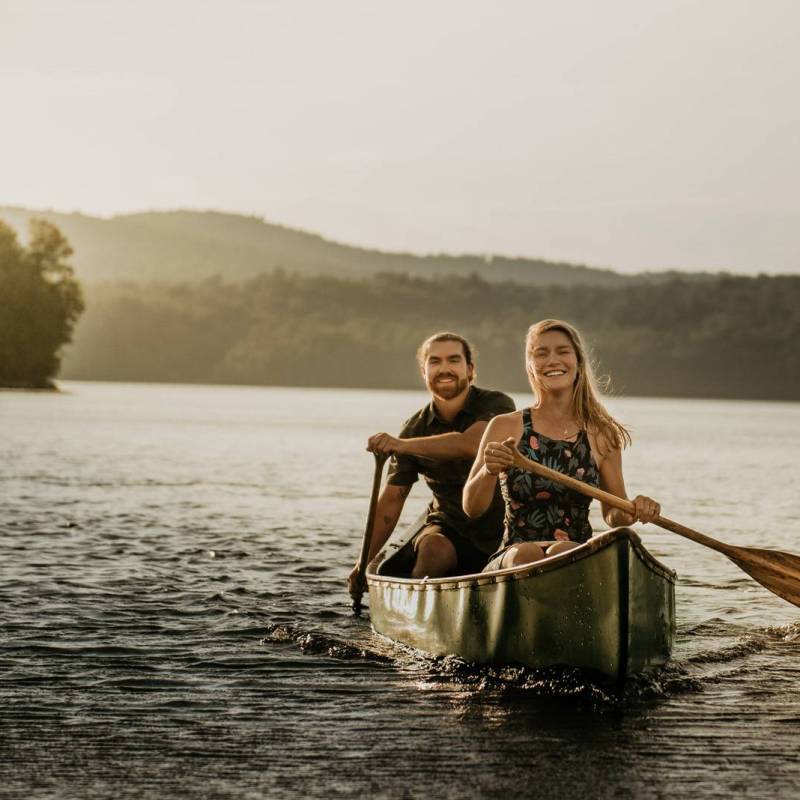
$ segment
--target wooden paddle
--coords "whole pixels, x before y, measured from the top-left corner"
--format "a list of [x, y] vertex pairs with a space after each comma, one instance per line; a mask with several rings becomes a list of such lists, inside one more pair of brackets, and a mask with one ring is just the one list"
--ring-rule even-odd
[[365, 572], [373, 534], [377, 505], [378, 496], [381, 482], [382, 470], [388, 456], [383, 453], [373, 453], [375, 460], [375, 465], [370, 502], [365, 530], [362, 541], [356, 578], [350, 586], [350, 593], [353, 601], [352, 608], [355, 616], [360, 616], [362, 607], [361, 599], [366, 586], [366, 576]]
[[[796, 606], [800, 606], [800, 556], [780, 551], [760, 548], [734, 546], [727, 544], [661, 516], [652, 521], [658, 526], [722, 553], [765, 588]], [[634, 505], [631, 501], [621, 498], [530, 460], [514, 449], [514, 466], [534, 473], [540, 476], [565, 485], [576, 491], [594, 498], [629, 513], [634, 513]]]

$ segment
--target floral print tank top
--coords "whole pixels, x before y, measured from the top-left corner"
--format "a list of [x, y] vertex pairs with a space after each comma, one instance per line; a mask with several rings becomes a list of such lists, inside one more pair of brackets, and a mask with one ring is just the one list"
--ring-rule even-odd
[[[505, 525], [503, 548], [524, 541], [570, 540], [583, 543], [593, 534], [589, 519], [589, 506], [592, 499], [562, 485], [521, 469], [510, 468], [500, 478], [501, 489], [505, 505]], [[517, 448], [523, 455], [545, 466], [576, 478], [594, 486], [599, 486], [599, 471], [592, 456], [588, 436], [582, 429], [574, 440], [558, 440], [547, 437], [534, 431], [531, 408], [523, 410], [523, 433]]]

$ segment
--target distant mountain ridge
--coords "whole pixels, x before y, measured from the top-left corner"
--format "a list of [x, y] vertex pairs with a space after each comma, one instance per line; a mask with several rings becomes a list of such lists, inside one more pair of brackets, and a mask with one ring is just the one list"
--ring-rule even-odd
[[277, 269], [308, 275], [318, 274], [345, 277], [368, 277], [384, 271], [428, 278], [440, 276], [477, 274], [486, 281], [555, 286], [617, 286], [636, 280], [607, 269], [536, 259], [475, 255], [424, 255], [377, 251], [338, 243], [309, 232], [268, 223], [261, 218], [221, 212], [183, 210], [129, 214], [105, 219], [79, 214], [0, 206], [0, 218], [14, 227], [25, 240], [30, 217], [43, 218], [58, 226], [76, 250], [74, 261], [78, 277], [83, 281], [192, 282], [215, 276], [234, 283]]

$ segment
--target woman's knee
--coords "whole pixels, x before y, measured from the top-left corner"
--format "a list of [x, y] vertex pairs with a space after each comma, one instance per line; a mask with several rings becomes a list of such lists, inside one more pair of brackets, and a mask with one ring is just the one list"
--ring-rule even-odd
[[566, 541], [558, 541], [548, 547], [546, 552], [548, 557], [566, 552], [579, 546], [578, 542]]
[[519, 544], [513, 545], [507, 552], [503, 560], [503, 567], [519, 566], [525, 564], [531, 563], [543, 559], [545, 556], [544, 550], [537, 544], [533, 542], [525, 542]]

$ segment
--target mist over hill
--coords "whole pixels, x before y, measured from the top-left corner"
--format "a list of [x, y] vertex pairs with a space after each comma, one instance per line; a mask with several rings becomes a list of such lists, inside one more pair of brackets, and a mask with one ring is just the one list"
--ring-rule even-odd
[[164, 282], [196, 281], [218, 276], [227, 281], [241, 281], [278, 269], [306, 275], [332, 275], [355, 278], [387, 272], [430, 278], [452, 275], [466, 276], [474, 273], [491, 282], [512, 281], [521, 284], [607, 286], [624, 285], [632, 280], [611, 270], [537, 259], [479, 255], [422, 255], [376, 251], [337, 243], [315, 234], [269, 223], [257, 217], [209, 211], [175, 211], [136, 213], [104, 219], [76, 213], [70, 214], [0, 206], [0, 217], [13, 226], [24, 241], [27, 237], [28, 221], [32, 216], [46, 219], [59, 227], [76, 251], [75, 263], [78, 275], [85, 282], [111, 281]]

